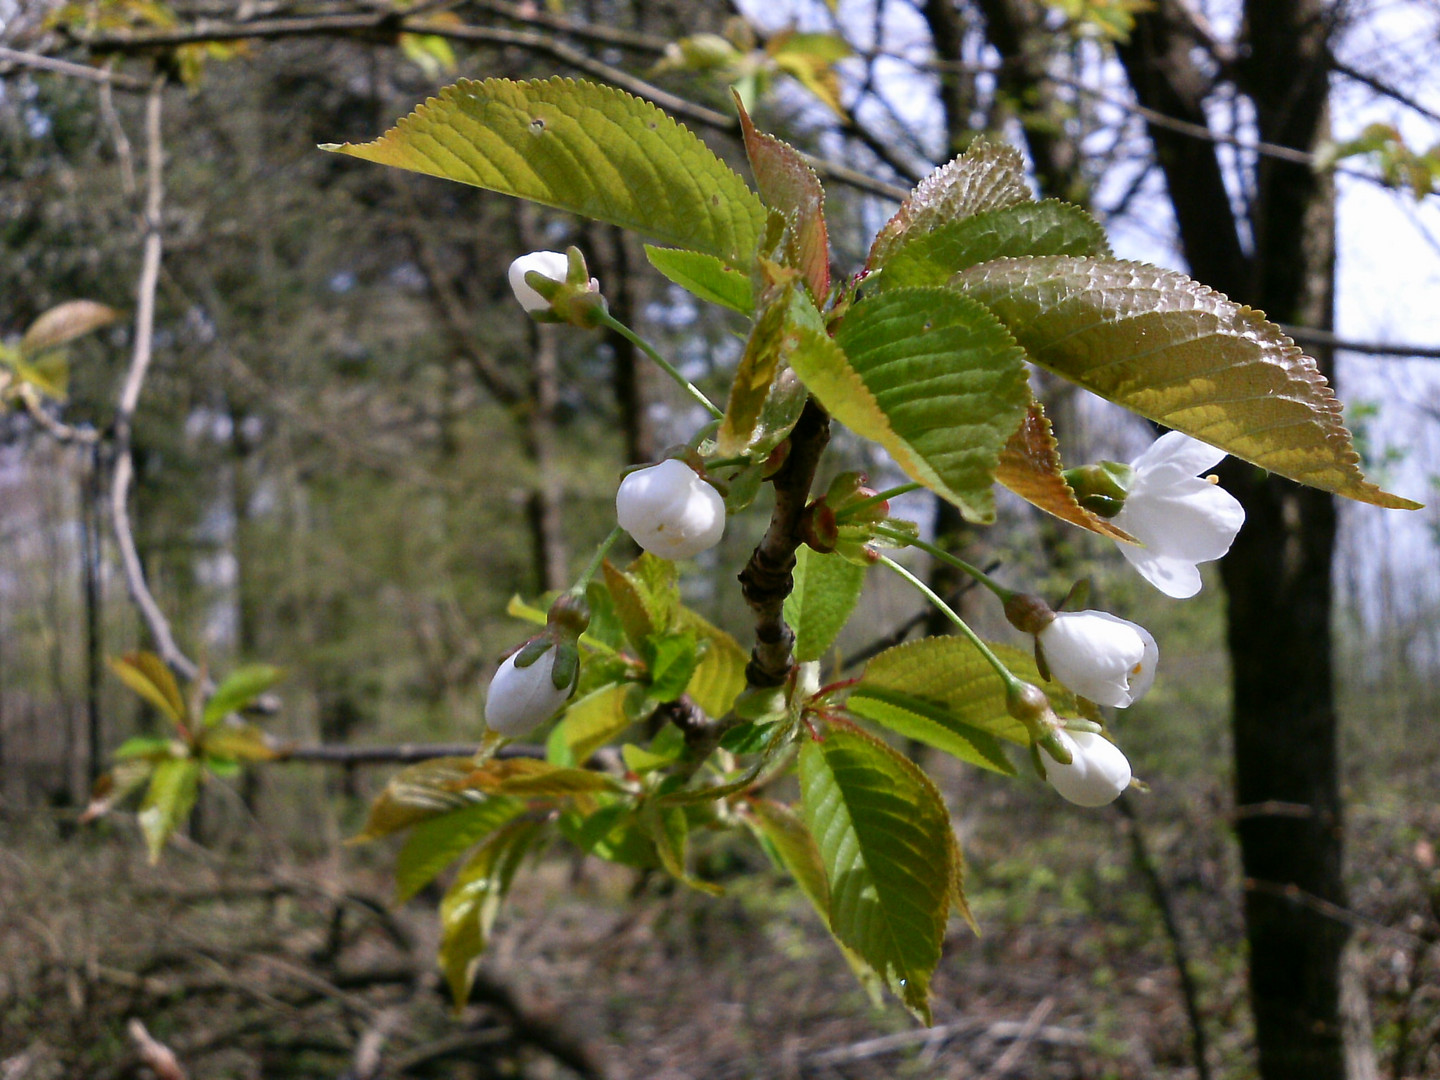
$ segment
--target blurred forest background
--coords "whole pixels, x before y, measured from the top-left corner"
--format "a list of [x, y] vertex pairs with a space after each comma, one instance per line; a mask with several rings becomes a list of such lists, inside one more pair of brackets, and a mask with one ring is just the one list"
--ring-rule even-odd
[[[10, 342], [50, 306], [83, 297], [125, 314], [71, 347], [68, 399], [0, 414], [0, 1078], [139, 1076], [756, 1077], [1440, 1077], [1440, 822], [1436, 676], [1440, 661], [1440, 518], [1341, 506], [1232, 470], [1252, 522], [1226, 569], [1186, 604], [1157, 598], [1105, 547], [1008, 502], [995, 529], [974, 532], [918, 494], [900, 505], [972, 561], [1054, 598], [1087, 573], [1104, 605], [1149, 626], [1162, 645], [1161, 683], [1119, 728], [1150, 793], [1082, 814], [1030, 777], [1017, 782], [934, 760], [965, 840], [980, 939], [956, 923], [936, 983], [937, 1027], [917, 1031], [899, 1009], [872, 1007], [795, 887], [740, 850], [705, 850], [704, 872], [729, 890], [719, 901], [554, 850], [522, 873], [469, 1008], [452, 1016], [433, 971], [434, 895], [391, 911], [385, 846], [343, 847], [408, 744], [474, 743], [488, 674], [524, 631], [504, 607], [567, 583], [611, 525], [618, 472], [690, 433], [696, 418], [623, 339], [528, 323], [503, 278], [515, 254], [579, 243], [614, 309], [706, 387], [722, 388], [744, 326], [674, 290], [646, 266], [637, 238], [475, 191], [317, 152], [316, 143], [369, 140], [454, 77], [585, 75], [655, 98], [744, 172], [727, 86], [752, 92], [758, 122], [817, 155], [839, 267], [852, 271], [902, 191], [986, 130], [1025, 147], [1041, 194], [1084, 202], [1108, 225], [1120, 255], [1168, 263], [1267, 311], [1334, 371], [1373, 476], [1407, 496], [1433, 495], [1436, 248], [1432, 143], [1440, 108], [1440, 7], [1432, 1], [847, 0], [734, 6], [686, 0], [419, 3], [0, 0], [0, 335]], [[110, 750], [159, 721], [108, 673], [103, 659], [141, 646], [218, 675], [251, 660], [288, 670], [266, 728], [296, 753], [205, 791], [185, 841], [147, 869], [132, 817], [75, 824]], [[1153, 433], [1116, 409], [1046, 388], [1068, 462], [1133, 456]], [[735, 575], [758, 536], [743, 520], [685, 580], [694, 606], [748, 641]], [[917, 599], [873, 579], [837, 664], [930, 627]], [[133, 605], [112, 495], [119, 456], [133, 461], [133, 545], [173, 645]], [[1386, 300], [1389, 327], [1336, 342], [1334, 316], [1380, 267], [1417, 252]], [[126, 410], [147, 237], [160, 238], [152, 366]], [[865, 467], [883, 487], [888, 466], [840, 440], [829, 468]], [[1309, 854], [1307, 865], [1257, 873], [1266, 845]], [[1004, 624], [978, 600], [967, 614], [996, 637]]]

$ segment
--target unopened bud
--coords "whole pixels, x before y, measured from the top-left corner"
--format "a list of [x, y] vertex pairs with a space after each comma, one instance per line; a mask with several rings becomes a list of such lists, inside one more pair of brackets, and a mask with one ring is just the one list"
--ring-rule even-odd
[[1109, 518], [1115, 516], [1123, 508], [1133, 471], [1130, 466], [1111, 461], [1103, 461], [1067, 470], [1061, 475], [1074, 492], [1077, 500], [1082, 507], [1102, 517]]

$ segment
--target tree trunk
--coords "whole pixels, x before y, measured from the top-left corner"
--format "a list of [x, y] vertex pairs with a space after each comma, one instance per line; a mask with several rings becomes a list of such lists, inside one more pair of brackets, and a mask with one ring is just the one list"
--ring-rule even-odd
[[[1340, 1009], [1342, 962], [1348, 927], [1318, 911], [1315, 902], [1345, 904], [1331, 628], [1336, 509], [1331, 496], [1259, 474], [1233, 461], [1225, 470], [1226, 484], [1246, 508], [1247, 522], [1221, 568], [1229, 599], [1227, 637], [1232, 665], [1238, 835], [1246, 882], [1244, 909], [1250, 952], [1250, 989], [1261, 1075], [1267, 1080], [1342, 1080], [1348, 1071]], [[1327, 329], [1332, 325], [1334, 270], [1334, 184], [1302, 165], [1261, 158], [1249, 220], [1255, 250], [1247, 257], [1213, 146], [1152, 124], [1149, 130], [1170, 191], [1185, 256], [1195, 276], [1281, 321]], [[1327, 134], [1328, 23], [1318, 0], [1270, 0], [1246, 6], [1252, 60], [1242, 74], [1242, 85], [1255, 103], [1260, 139], [1309, 152]], [[1132, 40], [1118, 50], [1141, 104], [1178, 118], [1203, 123], [1206, 80], [1193, 59], [1195, 49], [1177, 5], [1165, 4], [1140, 16]], [[1362, 1059], [1370, 1048], [1356, 1045], [1352, 1054]]]

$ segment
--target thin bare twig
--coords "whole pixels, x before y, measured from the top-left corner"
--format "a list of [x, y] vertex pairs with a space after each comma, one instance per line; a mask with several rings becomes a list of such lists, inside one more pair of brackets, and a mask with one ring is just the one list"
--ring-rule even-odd
[[[0, 46], [0, 64], [8, 64], [16, 67], [53, 73], [119, 87], [128, 90], [144, 91], [150, 86], [148, 81], [98, 68], [63, 60], [40, 54], [23, 51]], [[6, 73], [0, 70], [0, 77]]]
[[113, 466], [110, 503], [111, 522], [119, 549], [127, 589], [155, 642], [156, 650], [166, 664], [190, 680], [198, 676], [200, 668], [177, 646], [170, 624], [149, 588], [136, 545], [128, 508], [128, 494], [134, 475], [131, 441], [133, 419], [153, 356], [155, 306], [162, 251], [161, 219], [164, 193], [163, 178], [162, 106], [163, 80], [157, 79], [151, 86], [146, 102], [146, 200], [144, 210], [144, 239], [132, 354], [118, 403], [113, 428]]
[[187, 1080], [187, 1075], [173, 1051], [153, 1037], [139, 1018], [132, 1018], [127, 1027], [128, 1032], [143, 1063], [156, 1073], [160, 1080]]
[[1199, 1080], [1209, 1080], [1207, 1038], [1201, 1015], [1187, 947], [1166, 888], [1146, 842], [1138, 817], [1128, 796], [1122, 795], [1115, 805], [1125, 820], [1135, 862], [1148, 887], [1171, 945], [1172, 955], [1191, 1031], [1192, 1054]]
[[1012, 1071], [1025, 1051], [1040, 1031], [1046, 1018], [1053, 1009], [1056, 1000], [1051, 996], [1046, 996], [1039, 1001], [1027, 1017], [1015, 1039], [985, 1075], [984, 1080], [1001, 1080]]

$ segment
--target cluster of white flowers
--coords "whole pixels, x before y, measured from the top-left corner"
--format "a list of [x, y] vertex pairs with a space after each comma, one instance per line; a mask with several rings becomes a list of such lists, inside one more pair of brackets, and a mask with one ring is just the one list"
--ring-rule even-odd
[[[1113, 523], [1140, 542], [1120, 545], [1124, 556], [1148, 582], [1173, 598], [1194, 596], [1202, 586], [1198, 565], [1224, 556], [1245, 520], [1239, 501], [1200, 474], [1220, 463], [1224, 453], [1179, 432], [1162, 436], [1128, 466], [1103, 463], [1099, 492], [1113, 511]], [[1050, 612], [1044, 605], [1034, 626], [1038, 654], [1054, 679], [1077, 695], [1102, 705], [1123, 708], [1136, 703], [1154, 683], [1159, 651], [1152, 635], [1137, 624], [1102, 611]], [[673, 458], [630, 472], [616, 493], [616, 520], [645, 551], [666, 559], [690, 559], [718, 543], [726, 525], [726, 506], [719, 492], [685, 461]], [[575, 688], [555, 686], [554, 669], [558, 648], [548, 648], [536, 658], [532, 647], [526, 666], [516, 666], [517, 655], [506, 659], [493, 678], [484, 714], [492, 730], [511, 737], [526, 734], [558, 712]], [[1103, 736], [1089, 731], [1057, 731], [1058, 744], [1073, 760], [1046, 762], [1047, 779], [1065, 799], [1085, 807], [1112, 802], [1131, 783], [1131, 768], [1122, 751]], [[538, 319], [562, 317], [566, 293], [557, 293], [553, 303], [525, 279], [531, 272], [555, 282], [583, 281], [583, 261], [578, 254], [540, 251], [517, 258], [509, 267], [509, 283], [523, 308]], [[598, 293], [597, 280], [573, 288]]]
[[[1222, 461], [1225, 453], [1181, 433], [1173, 431], [1159, 438], [1126, 468], [1108, 466], [1129, 475], [1114, 523], [1141, 543], [1119, 545], [1124, 556], [1149, 583], [1173, 598], [1193, 597], [1202, 587], [1198, 564], [1219, 559], [1228, 551], [1245, 520], [1240, 502], [1212, 481], [1199, 475]], [[1072, 692], [1100, 704], [1123, 708], [1137, 702], [1153, 684], [1159, 651], [1151, 634], [1135, 623], [1101, 611], [1060, 612], [1036, 634], [1038, 650], [1053, 677]], [[1047, 778], [1062, 796], [1078, 805], [1095, 806], [1111, 803], [1131, 782], [1131, 769], [1123, 753], [1103, 736], [1089, 732], [1059, 732], [1059, 739], [1072, 756], [1072, 763], [1046, 762]]]

